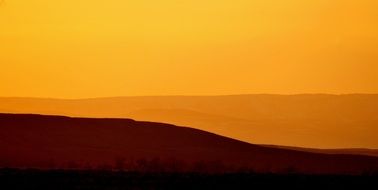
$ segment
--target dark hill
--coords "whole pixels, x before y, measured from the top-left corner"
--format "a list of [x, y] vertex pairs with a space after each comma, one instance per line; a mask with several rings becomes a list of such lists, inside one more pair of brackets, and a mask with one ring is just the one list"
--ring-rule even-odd
[[138, 120], [168, 123], [180, 126], [187, 126], [255, 144], [263, 144], [307, 147], [325, 149], [352, 149], [359, 148], [378, 149], [378, 94], [358, 94], [340, 95], [318, 94], [288, 95], [260, 95], [205, 96], [164, 96], [100, 98], [86, 99], [59, 99], [37, 98], [0, 98], [0, 113], [18, 113], [52, 115], [62, 115], [75, 117], [118, 118], [130, 118]]
[[336, 155], [304, 152], [259, 146], [220, 136], [200, 130], [159, 123], [143, 122], [126, 119], [76, 118], [57, 116], [50, 116], [23, 114], [0, 114], [0, 167], [37, 168], [95, 168], [112, 169], [146, 170], [203, 171], [214, 172], [244, 170], [250, 170], [258, 172], [274, 172], [285, 173], [289, 172], [312, 173], [357, 174], [365, 172], [378, 172], [378, 158], [358, 155]]

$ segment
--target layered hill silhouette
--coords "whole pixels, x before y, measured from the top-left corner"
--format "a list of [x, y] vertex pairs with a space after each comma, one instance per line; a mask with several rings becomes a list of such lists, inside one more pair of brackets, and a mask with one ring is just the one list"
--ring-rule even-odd
[[376, 149], [357, 148], [351, 149], [319, 149], [309, 148], [297, 147], [293, 147], [274, 145], [260, 145], [262, 146], [276, 148], [285, 149], [302, 151], [309, 152], [317, 153], [330, 154], [349, 154], [360, 155], [373, 156], [378, 157], [378, 150]]
[[134, 121], [130, 119], [78, 118], [59, 116], [53, 116], [22, 114], [0, 114], [0, 167], [33, 168], [73, 168], [77, 169], [84, 168], [94, 168], [159, 171], [195, 171], [218, 172], [243, 171], [286, 173], [296, 172], [310, 174], [358, 174], [378, 171], [378, 158], [374, 157], [358, 155], [330, 154], [311, 153], [307, 152], [260, 146], [247, 143], [196, 129], [160, 123]]
[[297, 147], [330, 148], [363, 148], [378, 149], [378, 95], [360, 94], [344, 95], [310, 94], [308, 95], [245, 95], [223, 96], [174, 96], [128, 97], [102, 98], [69, 100], [57, 99], [29, 98], [0, 98], [0, 111], [10, 113], [31, 113], [89, 117], [104, 117], [131, 118], [140, 120], [160, 122], [191, 127], [252, 143], [263, 144], [272, 144]]

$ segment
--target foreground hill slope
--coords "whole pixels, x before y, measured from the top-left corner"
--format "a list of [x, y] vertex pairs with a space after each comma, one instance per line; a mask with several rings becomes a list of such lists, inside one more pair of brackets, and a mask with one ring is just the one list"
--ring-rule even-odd
[[245, 95], [223, 96], [166, 96], [101, 98], [69, 100], [59, 99], [27, 98], [0, 98], [0, 112], [17, 113], [31, 113], [61, 115], [85, 117], [103, 117], [130, 118], [141, 120], [168, 123], [183, 126], [188, 126], [248, 142], [260, 144], [274, 144], [288, 146], [322, 148], [363, 148], [378, 149], [378, 95], [370, 94], [335, 95], [319, 94], [306, 94], [304, 95]]
[[260, 172], [272, 172], [285, 173], [289, 172], [314, 173], [358, 174], [365, 172], [378, 172], [378, 158], [358, 155], [340, 155], [312, 153], [259, 146], [224, 137], [196, 129], [175, 126], [161, 123], [141, 122], [128, 119], [75, 118], [59, 116], [51, 116], [20, 114], [0, 114], [0, 167], [26, 167], [49, 168], [79, 168], [96, 167], [119, 168], [141, 170], [181, 170], [190, 171], [194, 170], [223, 171], [250, 170]]

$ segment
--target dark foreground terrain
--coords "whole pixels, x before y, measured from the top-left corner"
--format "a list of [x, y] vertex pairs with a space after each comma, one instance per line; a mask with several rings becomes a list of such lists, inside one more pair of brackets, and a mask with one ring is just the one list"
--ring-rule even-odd
[[328, 152], [324, 153], [308, 152], [300, 150], [275, 147], [269, 147], [247, 143], [195, 129], [160, 123], [142, 122], [129, 119], [81, 118], [24, 114], [0, 114], [0, 169], [0, 190], [34, 189], [39, 190], [47, 189], [52, 190], [67, 189], [71, 190], [80, 189], [215, 189], [352, 189], [378, 189], [378, 157], [363, 155], [353, 155]]
[[257, 189], [275, 188], [284, 189], [288, 188], [293, 189], [378, 189], [378, 175], [374, 174], [353, 176], [354, 175], [317, 175], [281, 174], [265, 174], [243, 173], [216, 174], [196, 173], [144, 173], [132, 172], [89, 170], [45, 170], [27, 169], [23, 170], [17, 169], [0, 169], [0, 189], [6, 190], [7, 189], [52, 189], [56, 190], [63, 189]]
[[83, 170], [90, 169], [122, 170], [146, 172], [199, 172], [238, 173], [242, 171], [283, 174], [291, 173], [333, 175], [359, 175], [367, 173], [376, 173], [378, 169], [378, 157], [373, 156], [307, 152], [255, 145], [224, 137], [218, 135], [195, 129], [159, 123], [134, 121], [130, 119], [71, 118], [73, 117], [35, 115], [25, 114], [0, 114], [0, 167], [5, 168], [71, 169]]

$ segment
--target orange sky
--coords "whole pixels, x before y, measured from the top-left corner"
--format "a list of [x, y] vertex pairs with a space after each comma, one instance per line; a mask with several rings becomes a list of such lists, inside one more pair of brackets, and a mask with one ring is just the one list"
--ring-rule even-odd
[[0, 6], [0, 96], [27, 96], [73, 98], [130, 95], [192, 95], [258, 93], [378, 93], [378, 0], [373, 0], [193, 0], [189, 1], [179, 0], [140, 0], [136, 1], [120, 0], [66, 0], [62, 1], [42, 0], [5, 0]]

